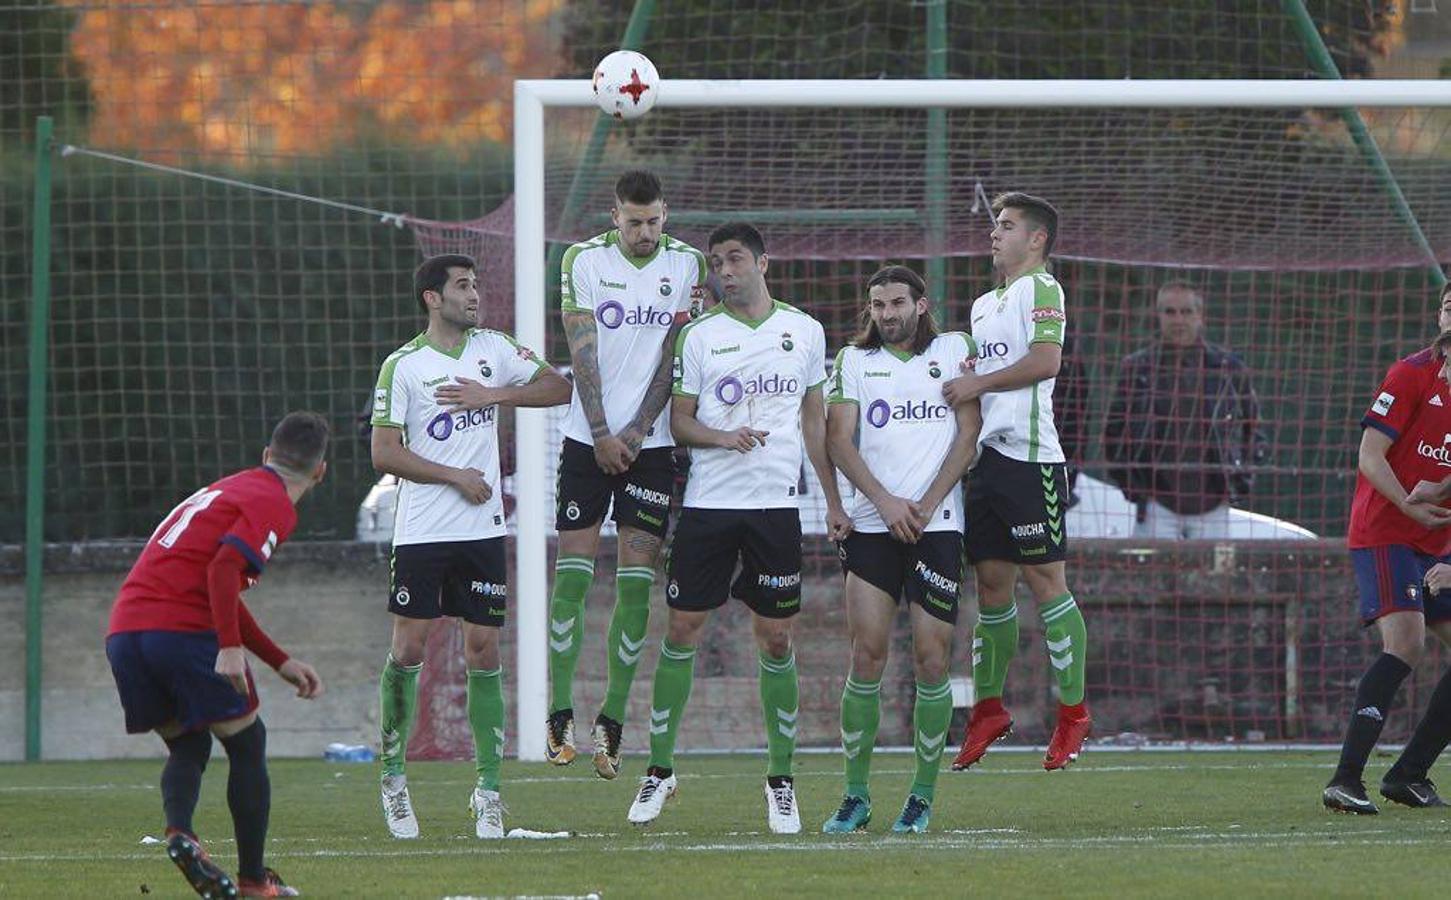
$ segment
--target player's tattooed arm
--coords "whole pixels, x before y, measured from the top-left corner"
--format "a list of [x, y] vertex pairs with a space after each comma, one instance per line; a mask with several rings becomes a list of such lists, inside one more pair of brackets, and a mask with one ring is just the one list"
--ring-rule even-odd
[[608, 474], [622, 474], [633, 460], [633, 454], [625, 443], [611, 434], [603, 407], [602, 386], [597, 353], [597, 330], [593, 314], [587, 311], [566, 311], [562, 313], [563, 323], [570, 350], [575, 390], [590, 427], [597, 464]]
[[662, 348], [660, 360], [648, 386], [644, 397], [632, 421], [619, 435], [634, 454], [638, 452], [649, 429], [664, 409], [671, 396], [673, 352], [678, 335], [683, 323], [677, 322], [668, 329]]

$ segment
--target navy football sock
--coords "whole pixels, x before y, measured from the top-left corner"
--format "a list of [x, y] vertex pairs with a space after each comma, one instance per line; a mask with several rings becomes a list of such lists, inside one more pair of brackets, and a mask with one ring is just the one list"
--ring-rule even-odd
[[193, 815], [198, 802], [202, 778], [211, 753], [212, 739], [210, 732], [203, 730], [179, 735], [165, 741], [169, 752], [160, 780], [163, 808], [168, 829], [176, 829], [194, 837]]
[[1382, 653], [1367, 670], [1360, 681], [1337, 768], [1331, 783], [1341, 784], [1361, 781], [1365, 764], [1377, 741], [1394, 697], [1402, 682], [1413, 671], [1403, 660], [1389, 653]]
[[228, 803], [232, 815], [237, 846], [239, 876], [251, 880], [260, 880], [264, 877], [263, 854], [270, 812], [270, 781], [266, 764], [266, 730], [260, 717], [250, 726], [235, 734], [220, 740], [229, 756], [230, 768], [227, 791]]

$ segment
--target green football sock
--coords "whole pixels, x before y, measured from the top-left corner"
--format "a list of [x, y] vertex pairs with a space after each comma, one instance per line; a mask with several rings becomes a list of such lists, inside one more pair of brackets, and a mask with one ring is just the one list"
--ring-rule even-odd
[[616, 602], [608, 632], [608, 677], [604, 702], [601, 711], [603, 715], [620, 723], [624, 723], [629, 695], [646, 637], [650, 607], [650, 590], [656, 575], [651, 567], [619, 567], [616, 578]]
[[1070, 706], [1082, 703], [1085, 690], [1086, 624], [1073, 596], [1065, 594], [1040, 606], [1040, 616], [1044, 626], [1044, 636], [1053, 670], [1058, 682], [1060, 703]]
[[794, 652], [783, 659], [774, 659], [762, 653], [759, 657], [759, 687], [765, 722], [768, 757], [767, 777], [792, 776], [792, 761], [798, 728], [799, 702], [798, 678]]
[[870, 801], [868, 784], [872, 756], [880, 720], [880, 679], [871, 682], [859, 681], [848, 675], [841, 702], [841, 734], [845, 766], [846, 794]]
[[973, 673], [975, 694], [978, 700], [1002, 697], [1008, 667], [1016, 652], [1019, 634], [1017, 608], [1015, 603], [999, 609], [981, 608], [974, 631], [973, 648]]
[[402, 666], [394, 660], [390, 652], [380, 678], [380, 719], [381, 747], [380, 758], [384, 775], [399, 775], [404, 773], [408, 739], [413, 725], [416, 706], [418, 682], [423, 663], [413, 666]]
[[953, 705], [949, 681], [945, 680], [934, 686], [917, 681], [914, 711], [914, 745], [916, 753], [916, 770], [911, 792], [930, 801], [934, 798], [935, 788], [953, 709]]
[[468, 669], [467, 686], [467, 711], [474, 742], [478, 788], [497, 792], [499, 786], [500, 770], [505, 741], [504, 718], [504, 701], [502, 688], [501, 667], [490, 670]]
[[581, 648], [585, 621], [585, 598], [593, 581], [594, 561], [588, 558], [571, 556], [562, 556], [557, 559], [550, 605], [549, 664], [552, 691], [550, 713], [563, 709], [573, 709], [572, 685]]
[[650, 718], [650, 766], [671, 769], [678, 727], [691, 690], [696, 649], [692, 647], [677, 647], [666, 640], [661, 643], [661, 651], [654, 677]]

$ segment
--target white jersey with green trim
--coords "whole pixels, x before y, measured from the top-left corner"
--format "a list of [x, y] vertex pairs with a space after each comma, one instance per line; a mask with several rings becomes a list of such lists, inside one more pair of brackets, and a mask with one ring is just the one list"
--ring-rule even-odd
[[673, 394], [697, 399], [696, 419], [710, 428], [731, 431], [747, 426], [769, 432], [764, 443], [743, 454], [730, 449], [693, 447], [683, 504], [687, 507], [717, 509], [798, 508], [803, 455], [801, 408], [806, 392], [826, 383], [824, 328], [811, 316], [785, 303], [774, 301], [770, 312], [761, 321], [742, 320], [721, 303], [684, 327], [676, 341]]
[[[957, 435], [956, 416], [941, 394], [943, 382], [957, 376], [960, 364], [976, 359], [977, 349], [974, 339], [962, 332], [940, 333], [923, 353], [914, 355], [885, 346], [869, 350], [848, 346], [839, 351], [830, 383], [828, 403], [856, 405], [859, 451], [869, 471], [890, 494], [915, 501], [925, 494], [950, 452]], [[928, 519], [927, 531], [963, 531], [961, 487], [956, 485]], [[871, 501], [858, 490], [848, 509], [855, 531], [881, 533], [889, 530]]]
[[[593, 313], [597, 329], [596, 348], [604, 413], [612, 435], [624, 429], [636, 414], [662, 358], [667, 331], [675, 321], [687, 319], [693, 310], [698, 311], [707, 269], [704, 255], [697, 249], [663, 234], [655, 253], [646, 259], [629, 258], [621, 249], [618, 230], [613, 230], [572, 246], [564, 254], [561, 271], [562, 310]], [[593, 446], [592, 431], [576, 390], [572, 396], [564, 427], [565, 437]], [[641, 448], [672, 446], [667, 405], [646, 432]]]
[[425, 460], [453, 467], [479, 469], [494, 492], [483, 504], [471, 504], [452, 486], [400, 480], [395, 516], [394, 545], [480, 540], [506, 534], [497, 433], [497, 406], [451, 413], [434, 399], [434, 389], [459, 377], [470, 378], [492, 388], [528, 384], [549, 368], [547, 363], [503, 333], [481, 328], [471, 330], [455, 352], [442, 351], [421, 334], [384, 359], [377, 384], [371, 421], [373, 426], [401, 428], [406, 447]]
[[[974, 368], [978, 375], [990, 374], [1019, 362], [1028, 354], [1031, 344], [1044, 342], [1062, 345], [1066, 326], [1063, 289], [1053, 276], [1041, 266], [976, 299], [971, 310], [971, 331], [980, 352]], [[983, 423], [978, 447], [990, 447], [1007, 457], [1025, 462], [1065, 462], [1053, 416], [1052, 395], [1055, 379], [1049, 378], [1021, 388], [982, 394], [981, 401]]]

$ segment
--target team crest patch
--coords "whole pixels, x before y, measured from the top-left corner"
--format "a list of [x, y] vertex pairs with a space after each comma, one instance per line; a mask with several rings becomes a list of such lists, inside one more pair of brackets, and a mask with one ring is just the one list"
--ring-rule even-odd
[[407, 587], [400, 587], [395, 595], [395, 601], [398, 606], [405, 607], [410, 603], [411, 598]]
[[565, 510], [565, 516], [570, 521], [577, 521], [581, 515], [581, 510], [576, 501], [570, 501]]
[[478, 362], [480, 373], [483, 378], [490, 378], [493, 373], [492, 369], [486, 359], [480, 359]]
[[1421, 598], [1421, 586], [1416, 584], [1407, 585], [1405, 593], [1408, 600], [1413, 601], [1419, 601]]
[[691, 319], [697, 318], [704, 312], [706, 295], [706, 288], [702, 285], [696, 285], [691, 288], [690, 295], [690, 309], [689, 314]]
[[929, 362], [929, 374], [932, 379], [939, 379], [941, 376], [941, 369], [937, 361], [934, 360]]
[[1372, 407], [1372, 411], [1379, 415], [1384, 416], [1388, 414], [1396, 398], [1391, 394], [1387, 392], [1381, 392]]
[[660, 296], [665, 297], [669, 297], [673, 292], [673, 288], [668, 277], [663, 277], [660, 279], [659, 292]]
[[793, 349], [794, 345], [791, 339], [789, 332], [783, 332], [782, 334], [781, 347], [783, 351], [789, 352]]

